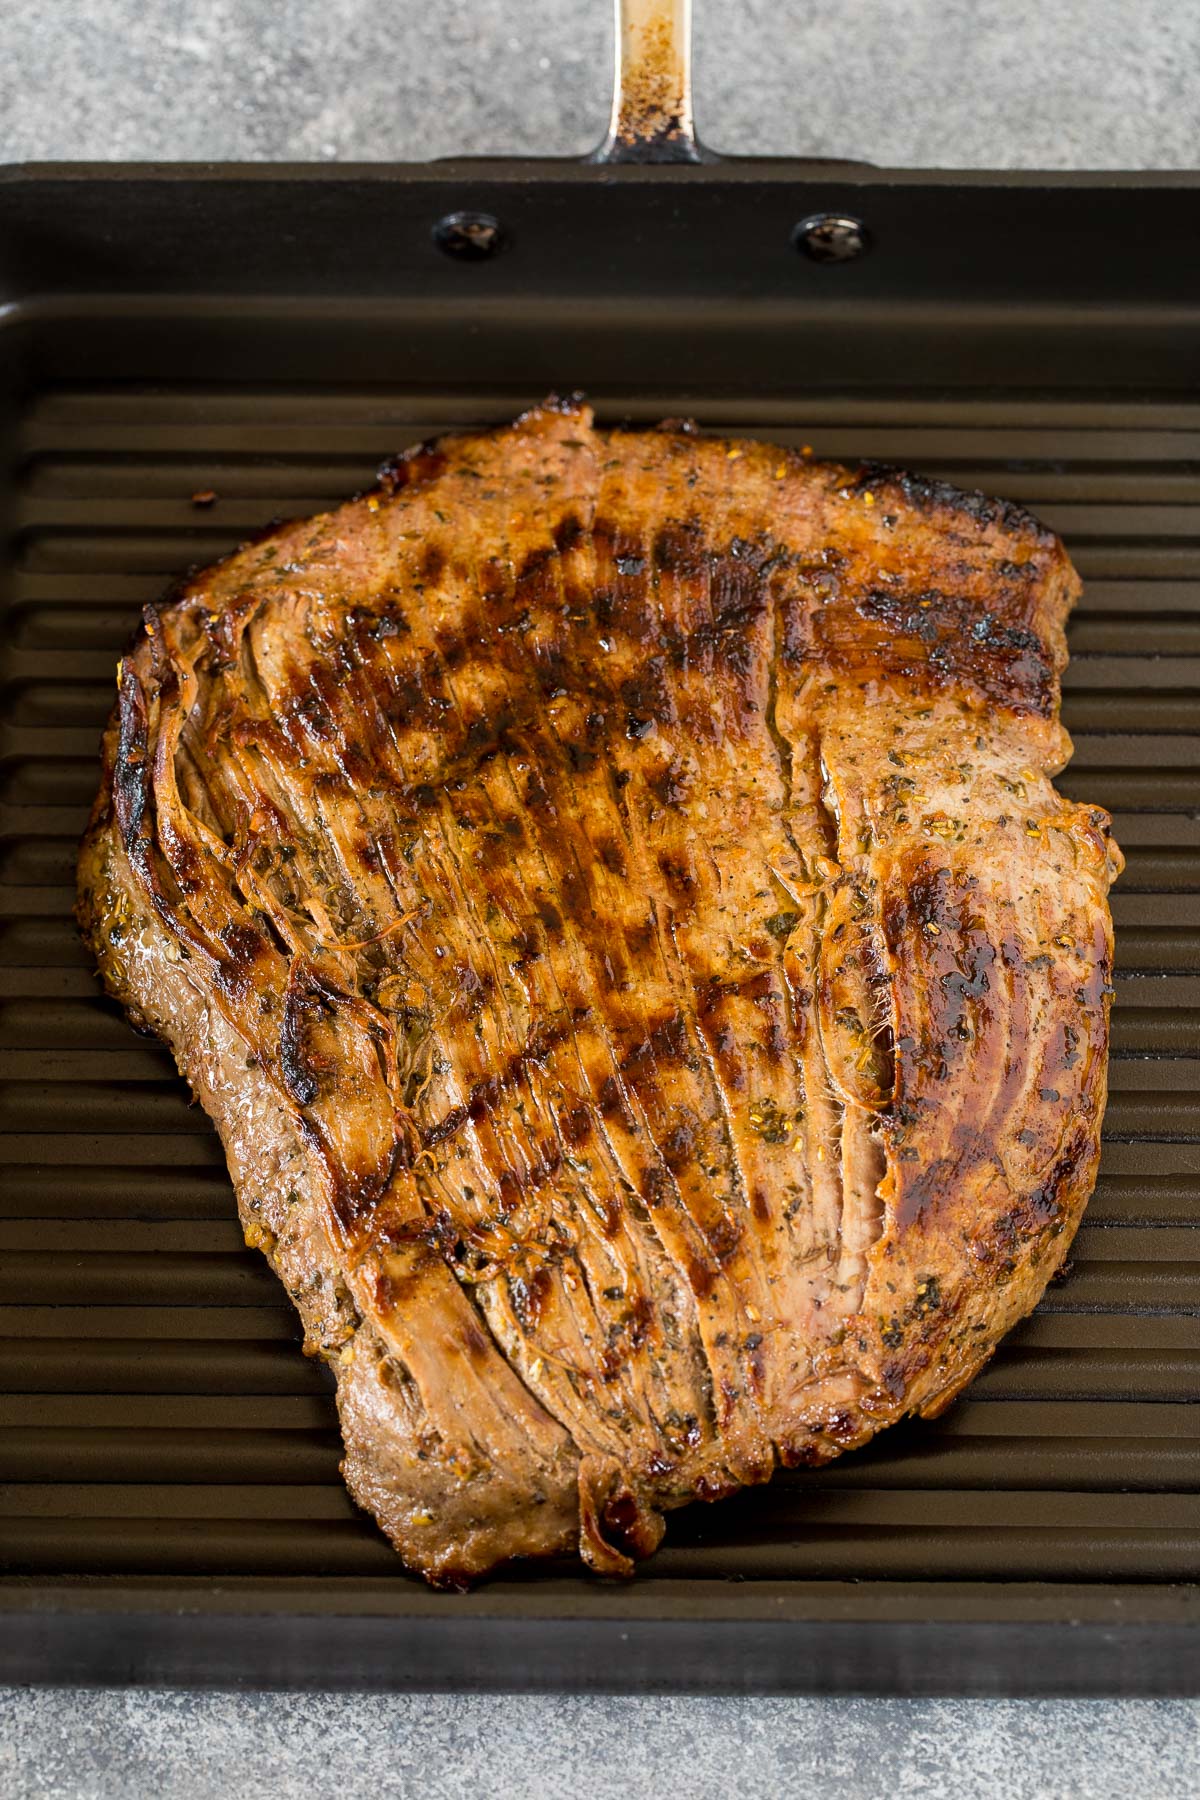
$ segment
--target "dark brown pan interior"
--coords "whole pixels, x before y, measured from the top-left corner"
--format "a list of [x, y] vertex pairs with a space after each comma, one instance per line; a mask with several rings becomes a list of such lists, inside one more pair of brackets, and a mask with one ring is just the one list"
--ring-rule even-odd
[[[1050, 345], [1031, 341], [1019, 381], [896, 365], [892, 381], [859, 381], [848, 350], [841, 369], [791, 365], [783, 382], [750, 350], [739, 383], [736, 353], [622, 386], [619, 356], [590, 351], [569, 316], [558, 377], [590, 382], [604, 418], [678, 414], [843, 458], [889, 460], [1026, 502], [1065, 537], [1087, 586], [1070, 634], [1065, 714], [1077, 747], [1062, 787], [1111, 808], [1129, 867], [1115, 894], [1117, 1003], [1102, 1175], [1067, 1274], [944, 1420], [897, 1429], [819, 1474], [781, 1474], [769, 1488], [673, 1517], [664, 1547], [627, 1597], [561, 1570], [509, 1574], [466, 1603], [424, 1595], [342, 1490], [330, 1381], [299, 1353], [292, 1307], [260, 1257], [243, 1246], [217, 1140], [158, 1045], [137, 1037], [96, 987], [71, 919], [74, 850], [96, 782], [96, 740], [112, 696], [114, 665], [145, 603], [184, 565], [209, 560], [275, 515], [314, 510], [367, 483], [382, 457], [434, 431], [506, 417], [548, 385], [545, 352], [520, 357], [513, 327], [495, 369], [475, 350], [465, 370], [388, 329], [374, 380], [363, 325], [323, 315], [311, 332], [281, 296], [249, 323], [85, 299], [20, 322], [9, 369], [11, 489], [0, 618], [0, 1552], [9, 1595], [48, 1616], [79, 1601], [109, 1614], [215, 1603], [280, 1619], [320, 1611], [458, 1621], [692, 1622], [680, 1685], [740, 1685], [713, 1621], [994, 1619], [1000, 1646], [1006, 1618], [1182, 1620], [1200, 1562], [1200, 1440], [1194, 1403], [1200, 1383], [1197, 1097], [1200, 1063], [1200, 402], [1186, 386], [1135, 378], [1153, 352], [1139, 339], [1126, 365], [1082, 362], [1060, 381]], [[152, 1671], [111, 1618], [107, 1646], [72, 1664], [59, 1637], [25, 1639], [35, 1672]], [[856, 1682], [853, 1668], [757, 1674], [773, 1685], [922, 1685], [894, 1668]], [[497, 1685], [572, 1678], [530, 1662], [491, 1671]], [[429, 1679], [488, 1680], [465, 1653], [424, 1670]], [[607, 1685], [598, 1634], [573, 1677]], [[990, 1681], [1021, 1686], [1020, 1652], [1012, 1650]], [[241, 1672], [299, 1678], [264, 1652]], [[636, 1685], [671, 1685], [670, 1673], [646, 1669]], [[393, 1677], [421, 1684], [413, 1656]], [[350, 331], [353, 354], [328, 348]]]

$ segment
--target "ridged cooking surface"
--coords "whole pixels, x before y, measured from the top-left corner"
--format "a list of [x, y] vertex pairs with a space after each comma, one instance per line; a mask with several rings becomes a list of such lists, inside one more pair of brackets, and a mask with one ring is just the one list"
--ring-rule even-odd
[[[97, 780], [96, 742], [113, 693], [114, 667], [146, 601], [186, 564], [207, 562], [273, 517], [316, 510], [367, 484], [382, 457], [438, 430], [504, 418], [528, 395], [449, 403], [395, 395], [171, 391], [48, 392], [27, 411], [0, 673], [0, 1559], [10, 1575], [395, 1576], [395, 1555], [343, 1493], [330, 1380], [299, 1352], [292, 1308], [260, 1256], [243, 1248], [217, 1139], [156, 1044], [138, 1038], [97, 988], [71, 918], [75, 848]], [[813, 446], [818, 455], [894, 461], [1025, 502], [1064, 536], [1087, 585], [1071, 631], [1064, 714], [1077, 746], [1062, 789], [1110, 808], [1129, 866], [1113, 897], [1117, 950], [1111, 1089], [1102, 1173], [1067, 1275], [942, 1422], [901, 1427], [817, 1475], [782, 1475], [768, 1488], [679, 1514], [640, 1583], [694, 1578], [1180, 1581], [1200, 1570], [1200, 1435], [1192, 1403], [1200, 1391], [1200, 406], [1090, 398], [938, 399], [822, 399], [800, 410], [692, 404], [702, 424]], [[602, 420], [680, 411], [617, 397], [600, 403]], [[189, 496], [208, 489], [220, 498], [201, 511]]]

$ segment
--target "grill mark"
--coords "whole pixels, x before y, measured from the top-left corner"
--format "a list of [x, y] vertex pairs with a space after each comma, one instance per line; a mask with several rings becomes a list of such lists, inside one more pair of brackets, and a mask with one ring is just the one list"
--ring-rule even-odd
[[[344, 1025], [352, 1030], [351, 998], [297, 959], [288, 972], [286, 993], [271, 989], [273, 972], [285, 966], [265, 936], [249, 923], [225, 859], [216, 855], [210, 842], [205, 848], [215, 879], [198, 888], [193, 904], [204, 913], [209, 928], [215, 930], [226, 956], [213, 956], [214, 992], [226, 1010], [246, 1005], [251, 967], [258, 966], [257, 986], [273, 1000], [269, 1015], [279, 1018], [278, 1036], [272, 1049], [270, 1027], [261, 1019], [247, 1040], [261, 1046], [283, 1075], [285, 1089], [300, 1106], [300, 1120], [306, 1136], [322, 1154], [331, 1174], [336, 1237], [344, 1237], [343, 1227], [373, 1205], [391, 1177], [395, 1158], [384, 1153], [382, 1161], [356, 1168], [338, 1158], [315, 1108], [320, 1092], [317, 1076], [322, 1067], [306, 1052], [300, 1015], [330, 1003], [347, 1007]], [[179, 704], [163, 731], [155, 750], [156, 783], [162, 790], [164, 816], [172, 815], [172, 832], [179, 844], [187, 840], [193, 858], [204, 846], [203, 827], [199, 838], [187, 839], [186, 813], [175, 783], [174, 756], [186, 710], [181, 691]], [[230, 1019], [242, 1037], [247, 1033], [233, 1010]]]
[[757, 563], [730, 555], [712, 557], [709, 589], [714, 666], [724, 675], [725, 736], [743, 739], [756, 736], [761, 714], [754, 683], [756, 626], [769, 610], [770, 600], [759, 577]]
[[[658, 943], [665, 978], [679, 1008], [688, 1018], [688, 1040], [700, 1054], [705, 1116], [719, 1124], [727, 1175], [738, 1198], [742, 1217], [749, 1216], [744, 1177], [726, 1121], [726, 1111], [715, 1069], [694, 1016], [691, 990], [668, 907], [654, 906]], [[713, 1231], [727, 1261], [742, 1236], [742, 1224], [723, 1205], [721, 1218], [705, 1234], [712, 1248]], [[745, 1336], [747, 1296], [740, 1291], [749, 1273], [741, 1257], [727, 1296], [734, 1304], [738, 1338]], [[643, 825], [638, 822], [635, 865], [652, 893], [655, 886], [651, 848]], [[658, 637], [670, 637], [677, 627], [674, 619], [665, 616], [660, 587], [648, 581], [648, 589], [658, 602]], [[707, 1263], [691, 1268], [692, 1285], [704, 1290], [702, 1299], [711, 1292], [711, 1268]], [[730, 1378], [719, 1377], [714, 1361], [714, 1375], [729, 1399]], [[750, 1284], [761, 1311], [767, 1301], [754, 1281]], [[753, 1415], [758, 1412], [752, 1395], [746, 1396]]]
[[[937, 868], [909, 878], [898, 870], [896, 883], [906, 895], [905, 903], [888, 909], [884, 922], [901, 928], [891, 952], [899, 969], [909, 969], [915, 956], [924, 967], [924, 980], [909, 978], [897, 992], [909, 998], [910, 1016], [898, 1015], [894, 1116], [917, 1125], [923, 1109], [931, 1072], [936, 1086], [945, 1078], [946, 1056], [963, 1052], [963, 1044], [953, 1045], [946, 1034], [951, 1022], [963, 1018], [962, 995], [955, 989], [946, 1003], [943, 977], [958, 973], [957, 957], [962, 941], [963, 896], [954, 888], [949, 870]], [[969, 1120], [954, 1120], [944, 1094], [938, 1104], [944, 1127], [941, 1140], [954, 1144], [950, 1157], [939, 1157], [929, 1170], [903, 1163], [898, 1166], [895, 1214], [898, 1230], [932, 1218], [948, 1183], [978, 1163], [981, 1148], [989, 1142], [993, 1118], [1011, 1108], [1013, 1083], [1021, 1080], [1022, 1056], [1011, 1060], [1013, 1048], [1022, 1044], [1026, 995], [1015, 988], [1008, 959], [1002, 955], [987, 965], [989, 1005], [977, 1013], [977, 1040], [973, 1048], [972, 1114]], [[900, 1039], [915, 1043], [912, 1050], [900, 1051]]]
[[583, 1023], [577, 1016], [568, 1023], [559, 1023], [550, 1027], [536, 1027], [522, 1048], [499, 1073], [479, 1078], [473, 1083], [466, 1101], [423, 1129], [420, 1134], [423, 1148], [431, 1148], [452, 1138], [468, 1121], [477, 1124], [493, 1113], [506, 1094], [525, 1081], [530, 1070], [545, 1063], [553, 1050]]
[[[707, 1287], [707, 1276], [702, 1273], [699, 1277], [697, 1272], [706, 1269], [702, 1262], [698, 1262], [695, 1255], [680, 1255], [677, 1249], [671, 1249], [666, 1243], [662, 1234], [662, 1213], [655, 1211], [653, 1215], [657, 1229], [658, 1242], [675, 1267], [683, 1272], [695, 1295], [699, 1287]], [[683, 1219], [689, 1219], [689, 1210], [685, 1208], [682, 1195], [671, 1178], [671, 1187], [675, 1192], [675, 1205]], [[642, 1098], [653, 1104], [653, 1095], [642, 1084]], [[597, 588], [603, 592], [603, 580], [597, 580]], [[578, 808], [572, 804], [572, 817], [578, 812]], [[608, 689], [601, 683], [601, 691], [608, 694]], [[711, 1373], [712, 1382], [717, 1376]], [[689, 1229], [691, 1229], [691, 1220], [689, 1220]], [[615, 1055], [615, 1047], [612, 1054]]]
[[[348, 860], [322, 803], [320, 780], [312, 780], [307, 783], [296, 779], [287, 761], [276, 762], [264, 746], [262, 754], [277, 784], [277, 797], [285, 814], [290, 808], [304, 817], [303, 799], [306, 784], [311, 802], [307, 815], [311, 834], [324, 846], [331, 867], [337, 870], [344, 889], [349, 895], [357, 895], [357, 885], [351, 873], [351, 866], [357, 859]], [[311, 748], [296, 733], [296, 714], [281, 696], [274, 701], [288, 743], [301, 770], [312, 761]], [[337, 770], [342, 778], [338, 796], [351, 806], [361, 827], [366, 828], [368, 822], [363, 797], [354, 784], [348, 781], [343, 770]], [[332, 739], [335, 719], [330, 715], [330, 728], [326, 742]]]
[[[388, 720], [393, 730], [444, 729], [446, 706], [444, 691], [451, 673], [468, 683], [490, 670], [495, 649], [495, 594], [491, 608], [464, 608], [461, 625], [440, 644], [435, 636], [424, 654], [413, 632], [388, 643], [409, 656], [400, 667], [388, 659], [398, 718]], [[733, 590], [733, 597], [712, 619], [688, 632], [659, 632], [672, 644], [670, 660], [675, 667], [706, 665], [718, 689], [745, 689], [746, 632], [768, 609], [771, 602], [756, 591], [750, 600], [741, 590], [755, 578], [753, 569], [709, 550], [708, 561]], [[640, 740], [648, 727], [680, 722], [664, 656], [652, 656], [608, 696], [610, 704], [587, 742], [577, 745], [572, 754], [590, 767], [592, 757], [608, 758], [621, 735]], [[503, 750], [507, 733], [522, 734], [539, 720], [545, 699], [563, 691], [563, 677], [572, 664], [568, 652], [560, 652], [560, 664], [542, 658], [542, 691], [530, 697], [522, 711], [493, 727], [483, 742], [471, 742], [472, 727], [459, 710], [460, 746], [446, 758], [442, 781], [471, 780], [484, 761]], [[309, 671], [309, 679], [324, 684], [310, 699], [295, 693], [284, 702], [291, 717], [301, 717], [315, 742], [320, 742], [338, 693], [325, 674]], [[539, 605], [552, 572], [541, 550], [529, 558], [515, 579], [523, 589], [525, 628], [553, 613], [552, 605]], [[620, 615], [610, 616], [601, 602], [594, 627], [617, 640], [618, 651], [657, 642], [649, 610], [638, 616], [638, 629], [624, 632]], [[592, 616], [581, 612], [571, 620], [570, 632], [591, 644]], [[407, 797], [418, 812], [434, 805], [434, 797], [415, 782]], [[348, 744], [349, 766], [342, 769], [350, 781], [363, 780], [368, 772]], [[703, 718], [689, 719], [698, 736], [710, 737]], [[504, 629], [511, 631], [520, 621], [520, 614], [510, 617]], [[360, 668], [370, 678], [375, 664], [364, 660]], [[586, 672], [576, 657], [575, 675]]]
[[[448, 1115], [450, 1130], [441, 1132], [441, 1138], [451, 1137], [469, 1119], [478, 1124], [485, 1113], [490, 1113], [498, 1097], [493, 1084], [476, 1082], [467, 1106], [457, 1111], [465, 1112], [467, 1118], [459, 1118], [455, 1111]], [[534, 1083], [527, 1083], [528, 1092], [535, 1109], [535, 1113], [542, 1118], [549, 1129], [555, 1130], [555, 1123], [553, 1112], [544, 1106], [540, 1091]], [[446, 819], [443, 811], [441, 822], [451, 868], [461, 869], [468, 866], [463, 854], [456, 858], [450, 844]], [[582, 1203], [582, 1189], [576, 1184], [568, 1184], [573, 1194], [573, 1207], [578, 1217]], [[446, 676], [447, 689], [461, 718], [462, 708], [452, 681]], [[505, 1009], [511, 1041], [515, 1036], [515, 1032], [511, 1009], [505, 1002]], [[498, 817], [486, 788], [481, 788], [487, 802], [490, 815], [495, 821]], [[492, 949], [490, 936], [481, 925], [477, 931], [481, 940]], [[511, 1068], [519, 1065], [521, 1075], [525, 1073], [525, 1065], [519, 1057]], [[557, 929], [559, 922], [556, 914], [554, 919], [546, 922], [552, 929]], [[493, 968], [499, 984], [499, 973], [498, 962], [493, 958]], [[474, 902], [468, 902], [473, 916], [475, 912]], [[559, 1149], [560, 1160], [564, 1147], [560, 1140]], [[560, 999], [565, 1008], [565, 998], [560, 994]], [[525, 1160], [529, 1161], [528, 1145]], [[563, 1041], [560, 1035], [554, 1042]]]
[[[459, 876], [463, 865], [461, 859], [457, 859], [448, 832], [445, 809], [439, 809], [437, 827], [446, 854], [444, 864], [434, 860], [434, 872], [441, 885], [458, 895], [457, 917], [473, 920], [472, 905]], [[514, 1154], [528, 1171], [536, 1165], [536, 1155], [531, 1137], [527, 1135], [524, 1145], [515, 1144], [507, 1151], [499, 1137], [496, 1142], [495, 1160], [503, 1164], [506, 1157]], [[455, 1198], [437, 1174], [423, 1166], [418, 1173], [420, 1181], [440, 1194], [443, 1208]], [[473, 933], [476, 943], [491, 961], [493, 981], [498, 973], [488, 934], [476, 923]], [[421, 891], [427, 907], [436, 908], [437, 898], [435, 891], [425, 886]], [[394, 735], [392, 739], [402, 775], [404, 764]], [[446, 676], [439, 666], [433, 662], [439, 681], [445, 686]], [[446, 1131], [433, 1140], [438, 1143], [454, 1134]], [[428, 839], [425, 846], [429, 852], [433, 852], [433, 844]], [[383, 720], [387, 723], [387, 711], [380, 709]], [[360, 816], [366, 817], [360, 804]], [[388, 661], [384, 668], [392, 667]]]
[[[538, 828], [538, 821], [532, 820], [534, 841], [541, 844], [539, 855], [541, 859], [552, 889], [557, 885], [546, 858], [546, 845]], [[606, 1147], [608, 1154], [616, 1161], [616, 1166], [620, 1169], [621, 1163], [611, 1139], [606, 1135]], [[516, 783], [512, 779], [510, 761], [506, 760], [505, 766], [510, 779], [510, 787], [515, 800], [517, 797]], [[587, 1076], [576, 1044], [576, 1060], [586, 1088]], [[577, 968], [586, 976], [586, 959], [580, 959], [576, 953]], [[565, 941], [574, 946], [574, 931], [563, 934]], [[541, 759], [548, 772], [551, 766], [549, 759]], [[603, 1013], [597, 1013], [598, 1020], [603, 1026]], [[501, 666], [506, 667], [505, 660], [502, 652], [501, 657]], [[535, 767], [539, 759], [534, 755]], [[613, 1055], [611, 1043], [608, 1050]], [[506, 673], [506, 683], [508, 678]]]
[[[555, 1411], [568, 1424], [578, 1444], [598, 1441], [595, 1424], [576, 1402], [572, 1394], [560, 1384], [555, 1388]], [[470, 1101], [464, 1108], [448, 1115], [444, 1124], [448, 1137], [484, 1108], [493, 1107], [498, 1097], [496, 1082], [477, 1084]], [[561, 1320], [564, 1307], [571, 1319], [577, 1345], [583, 1346], [594, 1340], [596, 1333], [582, 1332], [573, 1310], [559, 1294], [562, 1303], [555, 1316]], [[582, 1206], [582, 1190], [574, 1191], [574, 1184], [567, 1184], [572, 1194], [576, 1219], [590, 1210]], [[536, 1084], [529, 1083], [529, 1090], [537, 1111], [542, 1111], [542, 1098]], [[515, 1314], [513, 1321], [523, 1332], [535, 1328]], [[554, 1158], [555, 1173], [562, 1167], [562, 1153], [556, 1144]], [[555, 1045], [542, 1042], [537, 1048], [548, 1056]], [[574, 1035], [564, 1031], [555, 1041], [565, 1041]], [[489, 1302], [498, 1303], [498, 1293], [489, 1293]], [[556, 1122], [551, 1112], [550, 1125], [553, 1130]], [[545, 1381], [539, 1384], [546, 1399]], [[568, 1197], [559, 1186], [559, 1191], [564, 1200]], [[595, 1360], [589, 1349], [588, 1359]], [[573, 1027], [580, 1022], [575, 1018]]]
[[[619, 1057], [615, 1044], [609, 1036], [610, 1051], [616, 1062], [617, 1072], [630, 1076], [630, 1086], [618, 1090], [625, 1096], [631, 1091], [650, 1107], [654, 1107], [661, 1087], [659, 1077], [664, 1061], [678, 1063], [682, 1060], [677, 1021], [673, 1013], [641, 1035], [624, 1055]], [[643, 1129], [651, 1129], [651, 1119], [643, 1113]], [[675, 1190], [675, 1204], [683, 1208], [682, 1194]], [[663, 1194], [655, 1196], [661, 1204]], [[684, 1208], [683, 1217], [689, 1216]]]

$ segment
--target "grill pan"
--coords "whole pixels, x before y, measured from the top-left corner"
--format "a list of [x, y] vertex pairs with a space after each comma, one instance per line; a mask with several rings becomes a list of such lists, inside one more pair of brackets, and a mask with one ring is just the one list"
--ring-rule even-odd
[[[354, 167], [31, 167], [0, 172], [0, 705], [0, 1679], [281, 1685], [936, 1693], [1178, 1694], [1198, 1687], [1200, 1487], [1200, 913], [1200, 177], [898, 173], [858, 165], [714, 159], [690, 130], [685, 0], [632, 0], [622, 9], [613, 133], [595, 160]], [[603, 422], [682, 415], [837, 457], [890, 460], [1026, 502], [1064, 536], [1087, 584], [1072, 626], [1064, 713], [1077, 747], [1061, 788], [1110, 807], [1129, 868], [1115, 892], [1117, 1004], [1102, 1174], [1066, 1276], [946, 1418], [898, 1428], [829, 1468], [672, 1516], [665, 1546], [630, 1587], [604, 1586], [566, 1567], [508, 1573], [466, 1597], [434, 1594], [412, 1579], [341, 1487], [331, 1381], [302, 1355], [285, 1291], [241, 1239], [218, 1141], [157, 1044], [138, 1038], [99, 991], [70, 917], [75, 849], [92, 793], [116, 660], [148, 601], [185, 565], [207, 562], [273, 516], [314, 510], [367, 483], [382, 457], [437, 430], [504, 419], [551, 388], [586, 387]]]

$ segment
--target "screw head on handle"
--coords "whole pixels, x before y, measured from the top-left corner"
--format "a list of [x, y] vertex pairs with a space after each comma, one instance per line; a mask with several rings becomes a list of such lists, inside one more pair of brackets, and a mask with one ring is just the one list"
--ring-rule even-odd
[[435, 226], [433, 232], [434, 241], [445, 254], [460, 260], [485, 260], [495, 255], [506, 243], [504, 229], [495, 217], [487, 213], [463, 210], [445, 215]]
[[863, 255], [871, 247], [871, 235], [863, 221], [851, 215], [832, 213], [811, 214], [798, 223], [792, 233], [792, 244], [811, 260], [823, 263], [835, 263], [851, 261]]

